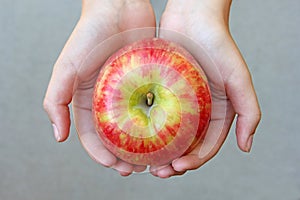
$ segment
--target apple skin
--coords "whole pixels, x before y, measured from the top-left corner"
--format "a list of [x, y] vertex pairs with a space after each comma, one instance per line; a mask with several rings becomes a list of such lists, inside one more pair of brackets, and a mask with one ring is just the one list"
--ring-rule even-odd
[[[173, 160], [191, 151], [205, 137], [211, 114], [211, 96], [207, 79], [200, 66], [190, 53], [177, 44], [169, 41], [157, 38], [151, 38], [142, 40], [126, 46], [119, 50], [110, 57], [102, 67], [95, 85], [93, 100], [93, 116], [96, 130], [106, 148], [119, 158], [131, 164], [156, 166], [168, 164]], [[152, 105], [147, 105], [147, 95], [149, 91], [154, 96]]]

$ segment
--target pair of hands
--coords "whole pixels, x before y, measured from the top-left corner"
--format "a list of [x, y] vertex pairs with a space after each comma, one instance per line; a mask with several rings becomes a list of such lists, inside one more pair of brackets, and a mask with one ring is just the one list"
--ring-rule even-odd
[[[251, 148], [254, 133], [260, 119], [261, 114], [249, 71], [242, 57], [229, 32], [228, 22], [231, 0], [169, 0], [160, 23], [160, 37], [177, 42], [188, 49], [197, 59], [208, 74], [213, 97], [213, 103], [212, 118], [204, 141], [190, 153], [175, 160], [167, 166], [151, 167], [150, 172], [155, 176], [166, 178], [171, 176], [184, 174], [188, 170], [196, 169], [212, 158], [218, 151], [226, 138], [235, 115], [237, 113], [236, 132], [238, 145], [242, 151], [249, 152]], [[129, 31], [122, 39], [126, 44], [147, 37], [155, 37], [155, 16], [149, 0], [83, 0], [81, 17], [55, 64], [52, 75], [44, 101], [44, 107], [52, 123], [56, 140], [61, 143], [68, 138], [70, 127], [70, 113], [68, 105], [72, 102], [75, 126], [82, 144], [92, 158], [97, 162], [105, 166], [114, 168], [123, 176], [129, 175], [133, 172], [141, 172], [145, 170], [145, 166], [135, 166], [118, 159], [106, 149], [100, 141], [95, 131], [91, 112], [93, 88], [101, 65], [84, 65], [85, 60], [95, 48], [95, 45], [99, 44], [114, 35]], [[98, 63], [104, 63], [107, 57], [107, 52], [111, 52], [125, 45], [121, 43], [106, 47], [99, 56]], [[129, 30], [146, 28], [142, 35]]]

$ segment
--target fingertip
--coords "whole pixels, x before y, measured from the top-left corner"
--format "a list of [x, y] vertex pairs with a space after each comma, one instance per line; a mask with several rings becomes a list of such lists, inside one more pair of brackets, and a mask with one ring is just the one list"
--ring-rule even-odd
[[171, 175], [167, 174], [169, 173], [162, 172], [158, 172], [158, 175], [157, 176], [162, 179], [165, 179], [170, 178]]
[[54, 133], [54, 136], [57, 142], [62, 142], [66, 141], [69, 135], [70, 129], [70, 119], [65, 119], [65, 121], [64, 119], [62, 123], [62, 121], [58, 121], [58, 122], [52, 124]]
[[48, 117], [52, 125], [54, 137], [57, 142], [62, 142], [66, 140], [68, 138], [69, 134], [71, 121], [70, 120], [70, 115], [68, 105], [57, 105], [52, 103], [46, 99], [45, 99], [43, 104], [44, 108], [44, 109], [48, 115]]
[[58, 129], [56, 125], [53, 123], [52, 126], [54, 134], [54, 136], [57, 142], [61, 142], [61, 137]]
[[150, 165], [149, 171], [153, 176], [158, 177], [157, 171], [158, 173], [158, 171], [155, 167], [151, 166]]
[[147, 166], [137, 165], [135, 166], [134, 167], [134, 172], [139, 173], [144, 172], [147, 168]]
[[174, 169], [175, 170], [179, 172], [185, 171], [186, 170], [184, 164], [181, 160], [182, 159], [177, 159], [172, 162], [172, 166]]
[[168, 178], [174, 174], [175, 174], [175, 172], [173, 168], [171, 167], [173, 166], [168, 166], [163, 168], [159, 170], [158, 169], [157, 176], [159, 177], [163, 179], [164, 179]]
[[248, 153], [248, 150], [246, 146], [247, 146], [246, 143], [247, 143], [245, 139], [245, 142], [238, 141], [237, 143], [240, 150], [246, 153]]
[[164, 174], [162, 173], [165, 173], [160, 171], [162, 171], [170, 165], [164, 165], [162, 166], [150, 166], [150, 169], [149, 170], [152, 175], [158, 177], [164, 176]]
[[261, 114], [255, 114], [257, 115], [247, 116], [238, 116], [236, 129], [237, 141], [239, 148], [243, 151], [249, 153], [251, 150], [253, 142], [254, 135], [261, 118]]
[[134, 169], [134, 166], [121, 160], [119, 160], [116, 162], [117, 163], [113, 165], [112, 168], [118, 171], [121, 176], [127, 176], [131, 175]]
[[[55, 137], [57, 141], [58, 142], [62, 142], [66, 141], [69, 136], [70, 128], [70, 121], [69, 119], [64, 122], [60, 122], [56, 123], [59, 124], [57, 130], [58, 128], [58, 133], [57, 137], [55, 136]], [[53, 134], [55, 135], [55, 133]]]
[[246, 153], [249, 153], [251, 150], [253, 142], [254, 134], [253, 134], [248, 137], [244, 139], [240, 139], [238, 142], [238, 147], [239, 145], [240, 150]]
[[127, 177], [131, 175], [133, 173], [131, 172], [127, 172], [119, 171], [119, 174], [124, 177]]
[[157, 171], [150, 171], [150, 172], [153, 176], [158, 177]]
[[203, 163], [203, 161], [196, 155], [186, 155], [188, 156], [184, 156], [178, 159], [173, 161], [172, 163], [172, 167], [173, 167], [175, 171], [180, 172], [184, 172], [188, 170], [193, 170], [199, 168]]
[[186, 173], [188, 171], [186, 170], [178, 171], [171, 165], [169, 165], [157, 171], [157, 175], [156, 176], [161, 178], [164, 179], [165, 179], [176, 176], [180, 176]]

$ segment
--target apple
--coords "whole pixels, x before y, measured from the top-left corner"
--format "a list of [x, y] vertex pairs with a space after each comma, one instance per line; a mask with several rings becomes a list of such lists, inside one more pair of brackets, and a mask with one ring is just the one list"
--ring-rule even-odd
[[96, 130], [106, 148], [119, 158], [129, 163], [139, 165], [153, 165], [157, 166], [167, 164], [193, 149], [205, 135], [210, 120], [211, 110], [211, 96], [207, 79], [201, 67], [187, 50], [175, 43], [158, 38], [142, 39], [119, 50], [110, 57], [103, 66], [100, 72], [94, 88], [93, 105], [93, 116]]

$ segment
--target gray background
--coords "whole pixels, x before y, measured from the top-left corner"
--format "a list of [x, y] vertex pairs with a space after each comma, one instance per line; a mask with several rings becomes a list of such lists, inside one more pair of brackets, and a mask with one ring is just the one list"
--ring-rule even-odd
[[[300, 37], [300, 0], [294, 0], [241, 0], [233, 2], [231, 17], [231, 27], [232, 33], [249, 66], [260, 101], [263, 114], [262, 122], [258, 128], [252, 151], [249, 155], [239, 151], [236, 144], [235, 133], [231, 131], [223, 147], [217, 156], [201, 168], [180, 177], [163, 180], [147, 175], [136, 175], [125, 178], [121, 177], [114, 171], [98, 165], [88, 156], [78, 141], [74, 128], [68, 141], [62, 144], [55, 143], [51, 126], [42, 107], [43, 98], [54, 62], [80, 16], [80, 1], [68, 0], [51, 0], [46, 1], [36, 0], [1, 0], [0, 7], [0, 126], [1, 133], [0, 144], [0, 200], [55, 199], [200, 199], [208, 200], [225, 199], [300, 200], [300, 137], [299, 130], [300, 118], [299, 114], [300, 84]], [[154, 0], [154, 5], [158, 13], [165, 1]]]

